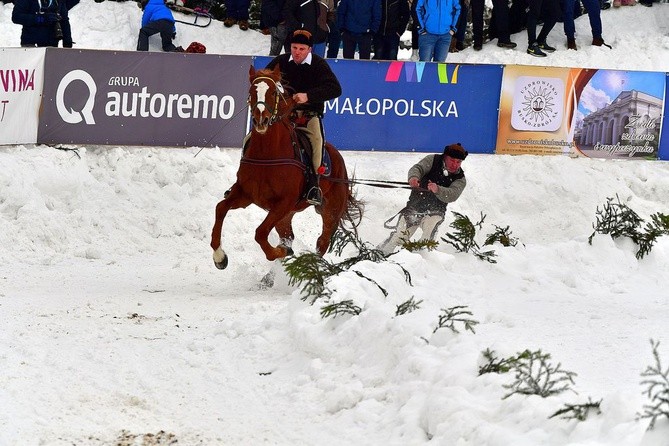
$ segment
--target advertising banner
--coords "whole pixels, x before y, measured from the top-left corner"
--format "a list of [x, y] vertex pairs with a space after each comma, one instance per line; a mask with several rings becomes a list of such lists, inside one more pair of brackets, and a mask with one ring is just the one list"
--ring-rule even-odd
[[46, 51], [43, 110], [39, 126], [38, 143], [108, 144], [166, 146], [239, 147], [244, 136], [246, 121], [246, 96], [248, 88], [248, 71], [253, 59], [248, 56], [228, 56], [182, 53], [104, 51], [88, 50], [66, 50], [53, 48]]
[[45, 48], [0, 48], [0, 144], [31, 144], [37, 142], [37, 131], [44, 70]]
[[[660, 145], [659, 154], [659, 158], [666, 161], [669, 161], [669, 129], [663, 126], [661, 133]], [[669, 110], [669, 105], [666, 100], [666, 96], [669, 91], [669, 73], [665, 73], [665, 94], [664, 111], [663, 116], [668, 116]]]
[[[340, 97], [327, 103], [324, 121], [326, 139], [340, 149], [361, 150], [438, 152], [446, 145], [459, 142], [473, 153], [493, 153], [496, 141], [499, 97], [502, 75], [502, 65], [474, 65], [395, 61], [336, 60], [328, 60], [344, 91]], [[255, 62], [257, 68], [263, 67], [272, 59], [260, 56]]]
[[500, 101], [499, 126], [496, 152], [502, 154], [566, 154], [599, 158], [624, 159], [657, 159], [664, 104], [665, 73], [547, 67], [505, 66]]

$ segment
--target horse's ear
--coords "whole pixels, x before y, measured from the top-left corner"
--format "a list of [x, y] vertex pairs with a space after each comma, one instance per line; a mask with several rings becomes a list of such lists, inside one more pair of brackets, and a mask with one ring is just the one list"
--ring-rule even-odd
[[251, 82], [254, 78], [256, 73], [255, 69], [253, 65], [251, 65], [249, 71], [249, 79]]

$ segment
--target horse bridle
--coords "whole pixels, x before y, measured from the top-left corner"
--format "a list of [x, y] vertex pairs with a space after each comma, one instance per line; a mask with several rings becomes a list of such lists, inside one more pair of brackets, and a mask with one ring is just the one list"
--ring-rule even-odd
[[[257, 107], [262, 104], [266, 109], [271, 111], [269, 123], [270, 125], [282, 119], [284, 116], [278, 117], [279, 105], [279, 100], [283, 98], [283, 101], [287, 103], [286, 99], [283, 95], [283, 87], [281, 83], [277, 83], [273, 78], [266, 76], [259, 76], [251, 82], [251, 87], [256, 86], [256, 83], [261, 80], [269, 80], [274, 86], [275, 90], [274, 97], [275, 95], [274, 106], [270, 107], [265, 101], [260, 101], [256, 102], [255, 107]], [[251, 106], [250, 95], [249, 97], [248, 102]]]

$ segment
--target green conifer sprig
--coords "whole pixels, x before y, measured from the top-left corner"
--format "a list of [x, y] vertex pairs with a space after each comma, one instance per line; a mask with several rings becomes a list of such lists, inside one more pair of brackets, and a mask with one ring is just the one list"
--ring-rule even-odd
[[459, 252], [472, 252], [478, 258], [492, 263], [496, 263], [495, 259], [496, 255], [494, 250], [485, 251], [481, 251], [480, 247], [475, 240], [477, 226], [480, 230], [486, 217], [482, 212], [481, 218], [477, 223], [473, 223], [468, 216], [455, 212], [453, 212], [455, 219], [449, 226], [455, 229], [455, 234], [448, 233], [441, 240], [451, 245]]
[[354, 304], [352, 300], [345, 300], [343, 301], [329, 304], [321, 307], [320, 314], [322, 318], [331, 317], [336, 318], [337, 316], [346, 314], [353, 315], [359, 315], [362, 311], [361, 307]]
[[640, 374], [644, 378], [640, 384], [647, 387], [644, 393], [649, 399], [649, 403], [643, 406], [643, 412], [639, 414], [639, 418], [650, 418], [650, 423], [648, 429], [653, 429], [657, 419], [663, 416], [669, 418], [669, 367], [663, 371], [658, 349], [661, 342], [651, 339], [650, 342], [652, 347], [655, 364], [647, 367], [645, 371]]
[[475, 333], [474, 327], [480, 322], [468, 317], [473, 315], [471, 311], [467, 310], [468, 306], [455, 306], [446, 309], [442, 309], [442, 314], [439, 315], [437, 326], [434, 328], [433, 333], [442, 328], [448, 328], [455, 333], [459, 333], [459, 330], [455, 326], [456, 323], [460, 323], [464, 325], [464, 329]]
[[641, 259], [650, 252], [658, 237], [665, 235], [669, 235], [669, 216], [659, 213], [651, 214], [651, 220], [641, 229], [644, 220], [626, 205], [620, 202], [620, 198], [616, 195], [617, 202], [613, 202], [613, 198], [609, 197], [602, 210], [596, 208], [596, 221], [593, 225], [594, 230], [588, 239], [589, 244], [592, 244], [592, 240], [597, 233], [604, 234], [608, 234], [614, 239], [621, 237], [628, 237], [639, 247], [635, 255], [637, 259]]
[[579, 404], [565, 404], [565, 406], [548, 417], [553, 418], [558, 416], [564, 419], [570, 420], [571, 419], [575, 419], [579, 421], [584, 421], [587, 419], [591, 412], [595, 412], [595, 414], [600, 415], [601, 411], [600, 407], [602, 400], [595, 402], [593, 402], [589, 396], [587, 403]]
[[340, 272], [339, 268], [327, 261], [319, 255], [315, 253], [306, 253], [301, 255], [286, 258], [282, 261], [284, 269], [289, 278], [289, 285], [293, 285], [302, 286], [301, 290], [302, 300], [305, 301], [309, 300], [312, 306], [316, 300], [331, 297], [331, 291], [325, 286], [329, 277]]
[[488, 348], [481, 353], [483, 357], [488, 362], [479, 368], [479, 376], [488, 373], [497, 373], [497, 374], [509, 372], [514, 366], [517, 359], [516, 357], [504, 358], [498, 358], [495, 351]]
[[398, 316], [410, 313], [420, 308], [420, 304], [424, 301], [423, 300], [415, 301], [413, 295], [410, 299], [402, 303], [396, 307], [396, 311], [395, 315]]
[[518, 242], [517, 238], [511, 236], [512, 232], [510, 230], [509, 225], [504, 228], [494, 225], [496, 229], [492, 234], [488, 234], [485, 240], [484, 245], [485, 246], [491, 245], [498, 241], [501, 244], [506, 247], [512, 246], [512, 247], [516, 246]]
[[402, 247], [410, 252], [414, 252], [422, 250], [433, 251], [438, 247], [438, 242], [434, 240], [426, 239], [422, 239], [414, 241], [403, 239], [402, 242]]
[[570, 385], [574, 384], [574, 377], [578, 375], [573, 372], [562, 370], [559, 362], [555, 367], [549, 362], [550, 354], [545, 354], [538, 350], [533, 352], [526, 350], [517, 355], [513, 368], [515, 375], [515, 381], [511, 384], [503, 386], [511, 391], [501, 399], [505, 399], [515, 394], [530, 395], [538, 395], [544, 398], [561, 393], [567, 390], [572, 390]]

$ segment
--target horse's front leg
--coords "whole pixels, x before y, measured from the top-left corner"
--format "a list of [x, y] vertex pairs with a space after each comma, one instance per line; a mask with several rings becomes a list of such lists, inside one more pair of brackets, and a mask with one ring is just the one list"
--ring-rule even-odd
[[[278, 258], [282, 258], [287, 256], [289, 252], [288, 247], [283, 244], [276, 247], [272, 246], [268, 240], [269, 233], [283, 220], [290, 211], [293, 205], [282, 204], [271, 209], [268, 213], [266, 217], [256, 230], [255, 237], [256, 242], [259, 244], [266, 256], [267, 260], [272, 261]], [[280, 227], [285, 229], [285, 225]], [[287, 222], [291, 222], [289, 218]], [[279, 235], [282, 237], [281, 232]]]
[[229, 196], [217, 204], [215, 212], [215, 221], [212, 229], [212, 233], [210, 245], [214, 251], [213, 256], [214, 263], [217, 268], [222, 270], [226, 268], [228, 264], [228, 257], [221, 245], [222, 228], [224, 220], [229, 210], [248, 206], [251, 201], [241, 198], [234, 186]]
[[292, 219], [295, 213], [291, 212], [276, 224], [275, 228], [280, 238], [280, 246], [287, 248], [287, 255], [293, 255], [292, 245], [294, 238], [294, 234], [292, 226]]

